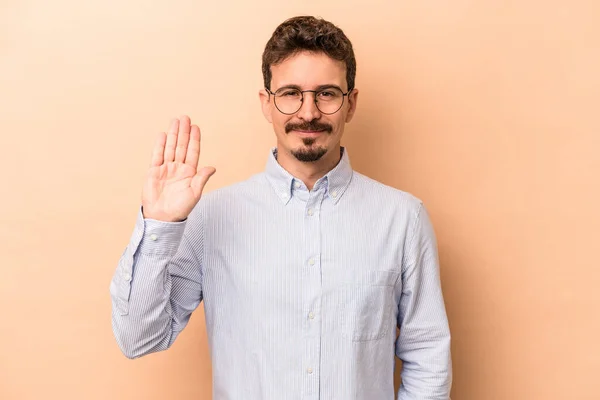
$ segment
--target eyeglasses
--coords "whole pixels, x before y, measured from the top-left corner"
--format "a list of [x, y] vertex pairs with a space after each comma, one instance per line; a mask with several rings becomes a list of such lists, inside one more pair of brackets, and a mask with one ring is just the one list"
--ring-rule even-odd
[[331, 86], [317, 90], [306, 90], [302, 91], [296, 88], [285, 87], [273, 92], [269, 89], [265, 88], [268, 93], [274, 96], [274, 102], [277, 109], [282, 113], [288, 115], [294, 114], [298, 112], [302, 106], [304, 98], [304, 93], [309, 92], [314, 93], [314, 99], [317, 109], [323, 114], [331, 115], [335, 113], [341, 109], [345, 98], [353, 89], [351, 89], [344, 94], [341, 89], [335, 86]]

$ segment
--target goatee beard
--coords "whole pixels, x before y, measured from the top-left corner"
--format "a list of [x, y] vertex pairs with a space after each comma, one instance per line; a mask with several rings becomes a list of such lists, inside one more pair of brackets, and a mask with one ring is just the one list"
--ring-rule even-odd
[[[316, 140], [315, 138], [301, 138], [305, 147], [296, 150], [292, 150], [291, 153], [297, 160], [304, 162], [314, 162], [322, 158], [326, 154], [327, 150], [326, 148], [321, 146], [313, 147]], [[322, 131], [331, 134], [332, 130], [332, 126], [328, 124], [312, 120], [314, 121], [300, 123], [296, 124], [292, 123], [287, 124], [285, 128], [285, 132], [288, 133], [294, 130], [317, 131]]]
[[292, 150], [292, 155], [298, 160], [304, 162], [314, 162], [322, 158], [326, 154], [327, 150], [326, 148], [320, 146], [318, 147], [311, 147], [317, 139], [311, 138], [303, 138], [302, 141], [306, 147], [296, 150]]

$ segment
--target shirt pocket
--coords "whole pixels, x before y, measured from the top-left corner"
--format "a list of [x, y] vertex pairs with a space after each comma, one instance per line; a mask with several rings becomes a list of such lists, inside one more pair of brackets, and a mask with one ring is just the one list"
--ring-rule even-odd
[[394, 270], [381, 270], [350, 268], [331, 271], [330, 278], [335, 288], [332, 292], [339, 314], [338, 320], [344, 333], [350, 336], [352, 340], [357, 342], [377, 340], [385, 336], [390, 330], [393, 322], [394, 296], [394, 286], [401, 272]]

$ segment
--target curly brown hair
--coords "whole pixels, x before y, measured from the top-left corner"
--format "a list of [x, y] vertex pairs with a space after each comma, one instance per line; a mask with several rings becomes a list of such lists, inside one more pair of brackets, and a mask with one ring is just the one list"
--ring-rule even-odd
[[333, 59], [345, 62], [347, 72], [346, 77], [349, 92], [354, 88], [356, 71], [356, 62], [351, 42], [346, 36], [343, 31], [332, 23], [321, 18], [316, 18], [312, 16], [298, 16], [286, 20], [277, 27], [266, 45], [262, 58], [262, 69], [265, 88], [270, 89], [270, 85], [272, 76], [271, 67], [302, 51], [321, 52]]

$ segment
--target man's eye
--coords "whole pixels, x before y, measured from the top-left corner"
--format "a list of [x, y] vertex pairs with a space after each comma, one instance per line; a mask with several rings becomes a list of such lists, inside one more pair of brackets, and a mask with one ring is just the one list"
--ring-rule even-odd
[[283, 91], [280, 95], [280, 96], [285, 97], [299, 97], [300, 95], [298, 91], [294, 90], [286, 90], [288, 91]]
[[319, 92], [319, 97], [326, 98], [330, 97], [334, 97], [335, 95], [335, 93], [331, 91], [321, 91], [323, 92]]

